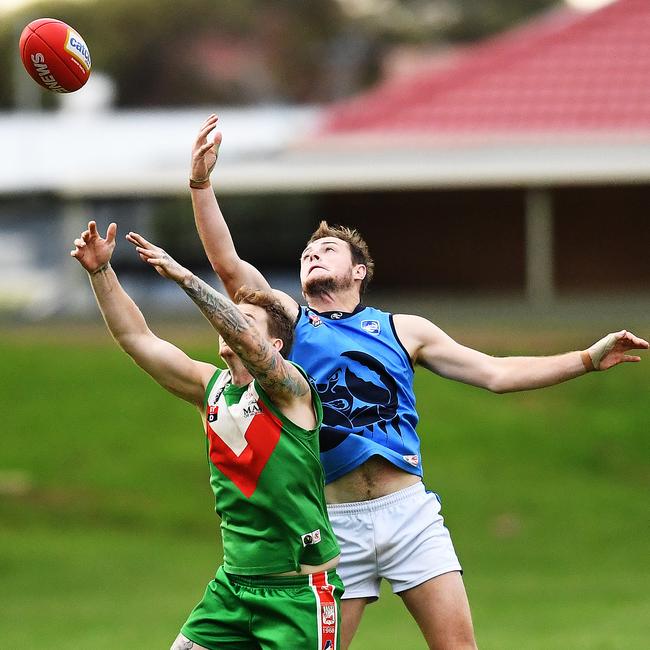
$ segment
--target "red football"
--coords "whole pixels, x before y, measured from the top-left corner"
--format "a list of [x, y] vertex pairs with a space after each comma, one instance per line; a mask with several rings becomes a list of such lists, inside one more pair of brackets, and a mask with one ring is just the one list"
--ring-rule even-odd
[[21, 33], [19, 48], [22, 61], [27, 71], [38, 84], [50, 91], [64, 93], [76, 91], [84, 85], [89, 78], [91, 66], [91, 58], [88, 48], [80, 35], [64, 22], [49, 18], [43, 18], [30, 22]]

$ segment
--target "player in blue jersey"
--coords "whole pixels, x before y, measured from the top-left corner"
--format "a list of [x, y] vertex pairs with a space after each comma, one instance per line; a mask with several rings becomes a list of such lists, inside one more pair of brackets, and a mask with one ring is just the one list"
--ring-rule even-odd
[[[472, 649], [476, 647], [470, 612], [458, 562], [435, 495], [424, 490], [416, 425], [418, 421], [412, 384], [414, 366], [419, 365], [442, 376], [500, 393], [551, 386], [594, 370], [604, 370], [625, 361], [639, 361], [640, 357], [625, 355], [631, 349], [646, 349], [649, 343], [625, 331], [609, 334], [586, 350], [553, 356], [497, 358], [460, 345], [431, 322], [415, 315], [391, 314], [361, 304], [360, 297], [372, 277], [374, 266], [365, 243], [356, 231], [322, 223], [310, 239], [300, 258], [300, 278], [306, 305], [301, 307], [285, 293], [275, 292], [284, 306], [296, 319], [295, 340], [291, 358], [302, 365], [313, 378], [324, 406], [324, 424], [321, 430], [321, 460], [326, 471], [328, 511], [342, 551], [339, 571], [346, 588], [342, 609], [342, 649], [348, 648], [366, 605], [378, 597], [381, 578], [388, 580], [417, 622], [430, 648]], [[196, 223], [210, 262], [231, 295], [242, 285], [270, 290], [268, 282], [254, 267], [239, 258], [211, 187], [210, 174], [216, 162], [221, 135], [208, 139], [218, 120], [214, 114], [204, 123], [194, 144], [190, 182]]]

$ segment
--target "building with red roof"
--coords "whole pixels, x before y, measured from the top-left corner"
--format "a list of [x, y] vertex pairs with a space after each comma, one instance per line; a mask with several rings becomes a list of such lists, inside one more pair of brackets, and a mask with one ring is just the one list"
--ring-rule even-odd
[[482, 139], [581, 135], [631, 137], [650, 134], [650, 3], [645, 0], [622, 0], [593, 13], [586, 14], [565, 10], [552, 13], [530, 24], [467, 49], [441, 69], [425, 70], [405, 79], [389, 80], [370, 92], [328, 111], [323, 130], [327, 135], [381, 137], [388, 133], [438, 141], [459, 136], [476, 140]]
[[[359, 226], [382, 257], [395, 253], [396, 231], [410, 249], [400, 259], [401, 272], [421, 279], [423, 288], [464, 291], [526, 292], [532, 302], [546, 306], [558, 292], [647, 291], [650, 284], [650, 71], [650, 0], [620, 0], [590, 14], [560, 9], [509, 32], [467, 48], [410, 76], [388, 79], [371, 90], [327, 109], [318, 131], [282, 160], [294, 183], [325, 194], [324, 215]], [[390, 238], [375, 237], [376, 230], [394, 233]]]

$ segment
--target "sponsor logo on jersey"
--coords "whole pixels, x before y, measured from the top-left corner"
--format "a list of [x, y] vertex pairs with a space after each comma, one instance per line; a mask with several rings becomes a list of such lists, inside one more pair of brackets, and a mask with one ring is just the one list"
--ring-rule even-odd
[[331, 319], [336, 320], [337, 320], [341, 319], [343, 315], [342, 312], [335, 312], [331, 313]]
[[336, 610], [334, 604], [323, 604], [321, 610], [322, 624], [326, 626], [333, 626], [336, 621]]
[[219, 409], [218, 405], [208, 405], [207, 412], [207, 418], [208, 422], [214, 422], [216, 421], [218, 417], [218, 413]]
[[67, 34], [65, 45], [65, 50], [71, 54], [83, 67], [87, 72], [91, 67], [91, 59], [89, 51], [85, 43], [79, 34], [70, 29]]
[[371, 334], [379, 335], [381, 329], [379, 321], [375, 320], [363, 320], [360, 325], [363, 330]]
[[320, 529], [316, 530], [301, 536], [303, 547], [311, 546], [320, 542], [321, 540], [321, 536]]
[[257, 403], [254, 403], [248, 406], [243, 406], [242, 411], [242, 416], [245, 418], [249, 418], [259, 413], [261, 413], [261, 409]]
[[419, 456], [417, 455], [403, 455], [403, 459], [411, 465], [417, 467], [419, 463]]
[[319, 315], [310, 313], [308, 316], [308, 318], [313, 327], [319, 327], [322, 323], [322, 322]]

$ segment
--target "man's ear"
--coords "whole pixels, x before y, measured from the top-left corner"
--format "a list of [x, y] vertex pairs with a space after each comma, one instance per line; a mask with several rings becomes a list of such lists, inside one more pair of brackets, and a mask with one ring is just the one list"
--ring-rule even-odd
[[366, 277], [367, 273], [367, 268], [364, 264], [359, 264], [354, 266], [353, 271], [353, 279], [357, 279], [362, 280]]
[[279, 352], [281, 351], [284, 346], [282, 339], [277, 338], [279, 339], [274, 339], [272, 344], [275, 349]]

